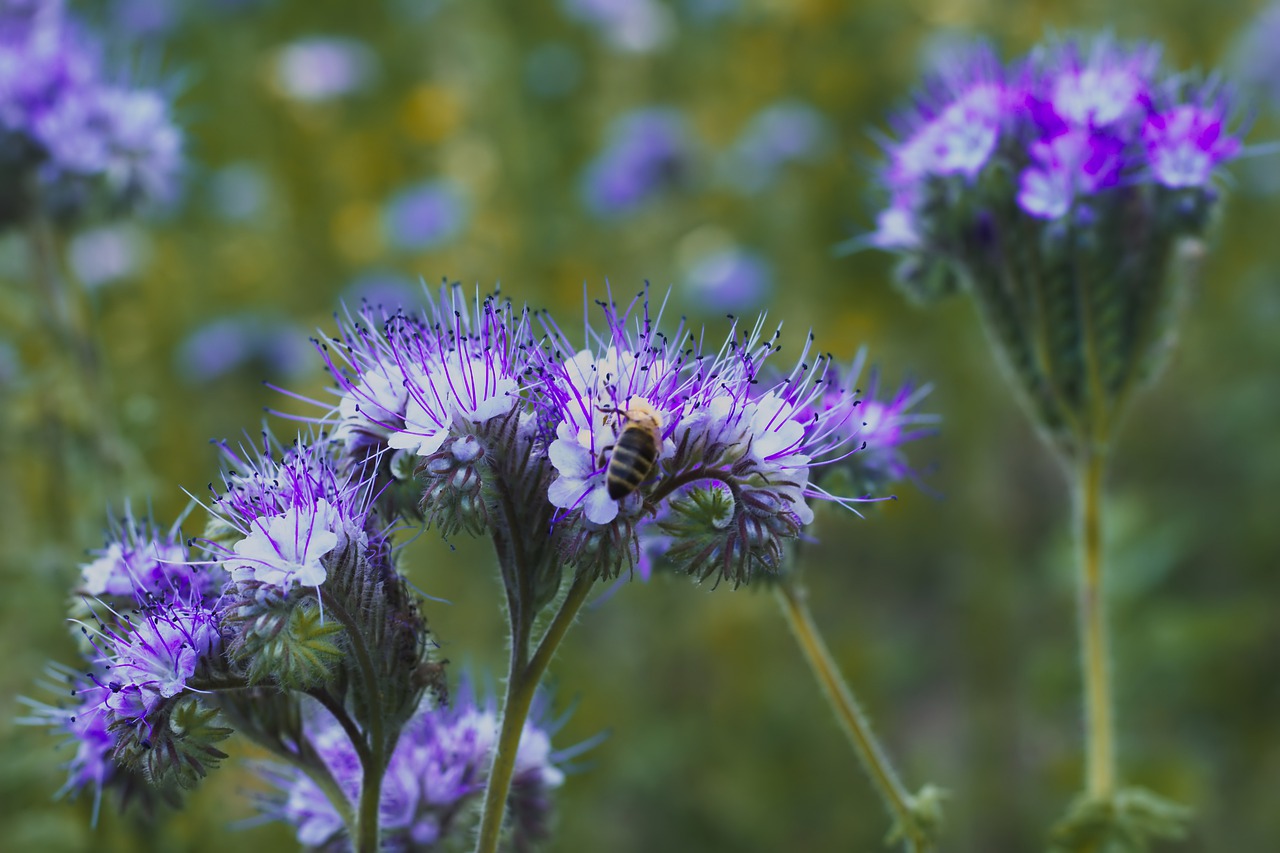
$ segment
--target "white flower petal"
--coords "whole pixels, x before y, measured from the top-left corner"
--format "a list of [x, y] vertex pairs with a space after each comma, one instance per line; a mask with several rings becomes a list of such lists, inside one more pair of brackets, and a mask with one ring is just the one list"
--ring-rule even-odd
[[584, 503], [584, 514], [589, 521], [598, 524], [607, 524], [613, 521], [618, 514], [619, 509], [616, 501], [609, 497], [606, 484], [602, 483], [591, 490]]

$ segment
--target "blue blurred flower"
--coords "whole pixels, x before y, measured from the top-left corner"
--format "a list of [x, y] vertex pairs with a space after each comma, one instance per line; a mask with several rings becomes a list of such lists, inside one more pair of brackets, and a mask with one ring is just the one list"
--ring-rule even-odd
[[255, 219], [264, 212], [271, 196], [270, 180], [265, 170], [257, 164], [250, 162], [237, 162], [217, 170], [210, 178], [208, 186], [211, 207], [216, 214], [226, 221], [247, 221]]
[[753, 193], [766, 188], [775, 180], [779, 171], [791, 163], [813, 161], [827, 149], [831, 140], [831, 134], [826, 117], [811, 105], [794, 99], [781, 101], [763, 109], [753, 117], [727, 154], [725, 166], [728, 180], [742, 192]]
[[[381, 825], [387, 850], [440, 850], [468, 840], [473, 809], [484, 790], [498, 734], [499, 719], [491, 699], [478, 703], [469, 685], [463, 683], [449, 707], [434, 706], [429, 695], [405, 727], [388, 762], [380, 800]], [[550, 793], [563, 783], [564, 774], [558, 765], [568, 757], [552, 750], [551, 737], [555, 730], [544, 721], [545, 703], [538, 701], [519, 738], [510, 797], [510, 828], [514, 849], [526, 849], [547, 837], [551, 806]], [[302, 845], [327, 848], [346, 831], [343, 819], [327, 795], [306, 774], [286, 765], [260, 764], [260, 773], [277, 791], [258, 799], [265, 814], [293, 826]], [[361, 764], [355, 748], [335, 718], [315, 705], [309, 705], [303, 719], [308, 741], [313, 744], [337, 785], [350, 802], [358, 802], [361, 783]]]
[[358, 276], [346, 286], [340, 296], [340, 302], [348, 306], [367, 305], [374, 309], [390, 312], [419, 303], [423, 299], [424, 289], [420, 281], [402, 273], [391, 270], [370, 270]]
[[759, 306], [767, 297], [772, 289], [773, 272], [768, 261], [759, 253], [737, 246], [729, 246], [705, 254], [695, 259], [685, 274], [686, 288], [690, 297], [703, 308], [710, 310], [739, 311]]
[[133, 225], [121, 224], [104, 226], [84, 231], [73, 237], [68, 246], [68, 263], [78, 279], [85, 287], [93, 288], [137, 275], [151, 260], [151, 242], [146, 233]]
[[316, 36], [295, 41], [279, 49], [274, 60], [272, 81], [278, 91], [286, 97], [303, 102], [316, 103], [332, 100], [363, 90], [373, 82], [377, 69], [375, 54], [363, 43], [354, 39], [343, 37]]
[[617, 118], [609, 127], [607, 147], [587, 166], [582, 178], [581, 191], [584, 202], [593, 213], [605, 217], [619, 216], [632, 212], [663, 191], [680, 186], [687, 180], [692, 167], [693, 146], [686, 120], [678, 111], [665, 108], [651, 108], [631, 112]]
[[468, 217], [468, 204], [462, 189], [454, 182], [442, 179], [429, 181], [402, 190], [388, 201], [382, 210], [382, 227], [388, 243], [396, 249], [408, 251], [419, 251], [431, 249], [447, 243], [459, 235], [464, 228]]
[[214, 380], [231, 372], [253, 364], [271, 377], [292, 378], [305, 373], [308, 369], [312, 350], [301, 329], [289, 323], [250, 315], [215, 319], [201, 326], [187, 336], [178, 348], [175, 359], [179, 372], [192, 381], [202, 383]]
[[675, 19], [668, 8], [655, 0], [561, 0], [561, 6], [567, 16], [593, 28], [609, 47], [622, 52], [645, 53], [660, 49], [671, 41], [676, 31]]

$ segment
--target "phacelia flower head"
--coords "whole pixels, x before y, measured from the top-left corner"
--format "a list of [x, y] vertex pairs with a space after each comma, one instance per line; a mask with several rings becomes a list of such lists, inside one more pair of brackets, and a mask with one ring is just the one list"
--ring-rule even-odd
[[81, 579], [76, 593], [93, 598], [110, 597], [116, 599], [126, 599], [131, 603], [138, 597], [162, 600], [188, 596], [193, 593], [198, 597], [214, 594], [218, 585], [213, 575], [202, 567], [192, 564], [186, 543], [176, 525], [167, 531], [162, 531], [149, 519], [136, 519], [127, 508], [122, 518], [111, 526], [105, 547], [94, 553], [94, 559], [81, 566]]
[[899, 254], [898, 281], [912, 295], [923, 301], [963, 289], [975, 295], [991, 337], [1047, 435], [1070, 456], [1111, 428], [1131, 389], [1156, 372], [1168, 345], [1176, 289], [1188, 280], [1185, 267], [1197, 256], [1220, 197], [1222, 166], [1242, 150], [1223, 86], [1163, 71], [1157, 46], [1103, 38], [1054, 40], [1005, 68], [984, 48], [944, 69], [906, 122], [899, 140], [889, 144], [883, 175], [885, 205], [865, 243]]
[[468, 300], [459, 286], [444, 287], [438, 300], [428, 299], [424, 312], [410, 314], [400, 309], [391, 313], [367, 306], [341, 323], [338, 337], [320, 347], [341, 396], [336, 410], [329, 417], [332, 438], [343, 443], [351, 455], [366, 454], [390, 447], [424, 457], [435, 454], [451, 436], [469, 434], [490, 421], [510, 415], [521, 407], [520, 393], [526, 367], [524, 349], [528, 346], [529, 330], [528, 315], [496, 295]]
[[370, 544], [367, 524], [371, 499], [369, 484], [340, 469], [327, 442], [298, 442], [286, 449], [274, 448], [268, 439], [261, 453], [240, 453], [223, 444], [221, 449], [234, 468], [224, 476], [225, 486], [212, 503], [216, 522], [210, 530], [216, 535], [206, 542], [217, 560], [239, 588], [269, 590], [286, 595], [294, 586], [319, 587], [325, 582], [337, 556], [349, 547], [360, 553]]
[[95, 661], [99, 673], [92, 676], [93, 686], [85, 690], [86, 694], [96, 698], [98, 707], [108, 716], [109, 724], [119, 721], [130, 727], [145, 725], [162, 703], [183, 693], [200, 665], [221, 649], [220, 614], [215, 610], [196, 605], [171, 604], [146, 607], [136, 618], [117, 615], [112, 623], [98, 622], [96, 631], [87, 631], [100, 657]]
[[[547, 453], [556, 474], [546, 494], [560, 511], [567, 559], [607, 575], [633, 567], [639, 558], [637, 530], [645, 513], [654, 513], [675, 544], [669, 553], [690, 573], [747, 582], [755, 570], [777, 571], [784, 544], [813, 519], [809, 499], [832, 497], [810, 483], [810, 469], [837, 459], [852, 442], [837, 426], [853, 417], [855, 401], [818, 411], [813, 402], [821, 395], [827, 358], [804, 349], [793, 370], [770, 382], [761, 380], [763, 363], [778, 349], [777, 336], [765, 336], [763, 320], [744, 330], [735, 327], [719, 350], [705, 353], [701, 342], [681, 323], [669, 336], [660, 331], [661, 312], [652, 317], [646, 293], [624, 309], [603, 302], [604, 328], [588, 332], [588, 347], [576, 351], [558, 329], [550, 329], [553, 343], [543, 350], [544, 418], [553, 437]], [[645, 452], [623, 448], [623, 463], [614, 464], [619, 445], [636, 446], [638, 429], [653, 439]]]
[[612, 218], [631, 213], [665, 190], [677, 188], [685, 182], [693, 155], [691, 135], [684, 118], [673, 109], [651, 108], [625, 114], [614, 121], [609, 130], [607, 146], [587, 167], [582, 179], [582, 197], [588, 209], [598, 216]]
[[[387, 849], [410, 851], [438, 850], [465, 837], [473, 829], [474, 805], [483, 794], [500, 723], [492, 702], [478, 703], [465, 684], [450, 706], [434, 706], [428, 698], [404, 727], [388, 766], [381, 793], [380, 820]], [[549, 794], [563, 782], [562, 757], [552, 749], [549, 729], [536, 707], [521, 736], [510, 797], [512, 828], [519, 847], [543, 840], [551, 804]], [[294, 826], [300, 843], [319, 848], [344, 834], [343, 820], [331, 801], [308, 777], [292, 768], [271, 765], [262, 768], [263, 777], [278, 790], [260, 801], [265, 814]], [[358, 802], [362, 771], [356, 751], [340, 725], [324, 710], [308, 705], [304, 729], [349, 801]]]

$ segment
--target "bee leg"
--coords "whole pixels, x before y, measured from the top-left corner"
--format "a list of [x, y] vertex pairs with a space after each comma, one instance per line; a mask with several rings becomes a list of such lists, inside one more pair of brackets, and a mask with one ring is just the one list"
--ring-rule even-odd
[[610, 445], [601, 449], [598, 459], [598, 468], [605, 469], [607, 457], [606, 454], [610, 451], [614, 449], [615, 445]]

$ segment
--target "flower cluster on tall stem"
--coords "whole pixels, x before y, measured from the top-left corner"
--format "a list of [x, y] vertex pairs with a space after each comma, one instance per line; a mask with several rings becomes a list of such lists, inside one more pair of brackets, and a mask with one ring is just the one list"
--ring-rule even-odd
[[1080, 615], [1087, 732], [1085, 791], [1058, 833], [1065, 849], [1094, 849], [1114, 839], [1177, 833], [1179, 813], [1150, 794], [1120, 789], [1115, 764], [1102, 563], [1102, 487], [1116, 432], [1134, 392], [1160, 372], [1176, 336], [1178, 316], [1205, 250], [1206, 235], [1220, 205], [1223, 164], [1242, 153], [1241, 133], [1233, 127], [1229, 94], [1219, 80], [1165, 72], [1156, 46], [1102, 38], [1053, 41], [1007, 67], [983, 46], [941, 71], [900, 126], [898, 139], [888, 144], [883, 183], [888, 201], [868, 242], [899, 255], [898, 281], [913, 298], [927, 300], [959, 290], [972, 296], [996, 355], [1032, 419], [1068, 472], [1077, 495], [1081, 562]]

